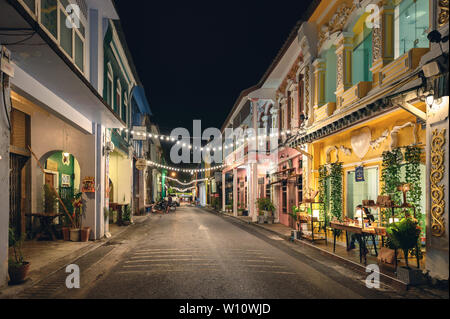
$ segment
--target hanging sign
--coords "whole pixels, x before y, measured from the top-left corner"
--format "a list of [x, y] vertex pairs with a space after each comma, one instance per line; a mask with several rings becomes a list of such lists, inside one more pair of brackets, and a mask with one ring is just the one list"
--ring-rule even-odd
[[95, 193], [95, 178], [93, 177], [85, 177], [82, 182], [82, 192], [85, 193]]
[[143, 140], [143, 141], [147, 140], [147, 128], [144, 126], [133, 126], [133, 132], [134, 130], [133, 139], [136, 140]]
[[135, 165], [136, 169], [140, 170], [138, 171], [144, 171], [147, 166], [147, 162], [146, 160], [141, 158], [137, 160]]
[[358, 182], [363, 182], [365, 181], [364, 172], [364, 167], [362, 166], [358, 166], [360, 167], [356, 167], [355, 172], [355, 181]]

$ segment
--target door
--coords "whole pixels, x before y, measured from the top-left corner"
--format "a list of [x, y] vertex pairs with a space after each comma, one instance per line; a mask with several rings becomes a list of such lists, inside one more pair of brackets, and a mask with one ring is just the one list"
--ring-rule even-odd
[[55, 186], [54, 181], [54, 175], [50, 173], [45, 173], [45, 184], [49, 186], [52, 189], [54, 189]]
[[22, 194], [23, 186], [22, 181], [23, 173], [23, 169], [25, 165], [29, 158], [18, 154], [10, 153], [10, 206], [9, 225], [16, 230], [16, 235], [21, 235], [22, 229], [24, 228], [23, 221], [24, 220], [23, 216], [22, 207], [23, 203]]

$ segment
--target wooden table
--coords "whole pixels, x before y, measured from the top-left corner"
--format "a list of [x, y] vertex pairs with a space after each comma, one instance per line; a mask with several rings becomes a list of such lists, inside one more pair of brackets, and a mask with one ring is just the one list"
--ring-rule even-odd
[[57, 239], [57, 237], [54, 232], [52, 226], [55, 219], [61, 216], [63, 216], [63, 214], [42, 214], [39, 213], [35, 214], [27, 214], [27, 216], [35, 217], [39, 219], [40, 225], [39, 231], [38, 232], [36, 236], [36, 240], [37, 240], [45, 236], [53, 241]]
[[[367, 264], [367, 252], [365, 239], [366, 235], [371, 237], [375, 248], [375, 253], [378, 257], [378, 252], [376, 246], [375, 236], [378, 234], [375, 228], [364, 228], [354, 225], [349, 225], [331, 222], [330, 227], [334, 229], [339, 230], [345, 231], [346, 237], [346, 248], [349, 249], [348, 236], [348, 232], [356, 234], [360, 236], [359, 245], [359, 250], [360, 262], [361, 264], [364, 257], [364, 264]], [[332, 232], [334, 233], [333, 251], [335, 254], [336, 244], [336, 232]]]

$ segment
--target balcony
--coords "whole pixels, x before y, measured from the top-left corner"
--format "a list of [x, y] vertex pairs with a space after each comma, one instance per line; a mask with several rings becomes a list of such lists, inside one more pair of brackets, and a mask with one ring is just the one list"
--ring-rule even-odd
[[314, 115], [315, 122], [321, 121], [332, 115], [335, 112], [336, 108], [336, 103], [334, 102], [330, 102], [322, 106], [315, 108]]
[[419, 65], [421, 57], [429, 51], [429, 48], [414, 48], [409, 51], [398, 58], [381, 69], [381, 85], [386, 85], [392, 82], [410, 72], [417, 68]]
[[372, 87], [372, 82], [366, 81], [362, 82], [360, 82], [347, 90], [344, 92], [341, 98], [341, 107], [345, 107], [366, 96], [371, 89]]

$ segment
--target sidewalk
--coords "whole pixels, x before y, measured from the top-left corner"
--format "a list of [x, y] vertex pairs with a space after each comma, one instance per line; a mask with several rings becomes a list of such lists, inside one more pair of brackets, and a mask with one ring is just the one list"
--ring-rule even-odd
[[[122, 227], [115, 225], [110, 225], [111, 237], [89, 242], [74, 242], [58, 240], [59, 241], [26, 241], [22, 250], [26, 260], [30, 263], [30, 269], [25, 283], [21, 285], [0, 287], [0, 299], [7, 298], [18, 294], [36, 284], [72, 262], [110, 241], [128, 229], [128, 227]], [[149, 216], [134, 216], [132, 221], [136, 224], [143, 222]]]
[[[328, 242], [320, 241], [314, 243], [307, 240], [302, 240], [294, 239], [294, 244], [305, 247], [309, 247], [318, 251], [323, 255], [326, 255], [343, 264], [348, 268], [361, 273], [366, 273], [366, 265], [359, 263], [359, 254], [358, 249], [347, 252], [346, 248], [340, 245], [336, 244], [336, 253], [333, 252], [333, 239], [328, 237]], [[282, 224], [263, 224], [253, 223], [250, 217], [242, 216], [235, 216], [231, 213], [226, 213], [220, 212], [208, 207], [204, 207], [209, 211], [224, 217], [229, 218], [244, 224], [268, 231], [282, 238], [287, 241], [292, 241], [291, 236], [291, 232], [293, 229]], [[381, 267], [380, 274], [383, 282], [397, 289], [404, 290], [408, 290], [408, 285], [397, 279], [396, 275], [392, 270]], [[367, 255], [367, 264], [378, 264], [377, 257]], [[441, 289], [429, 287], [431, 289], [441, 291]]]

